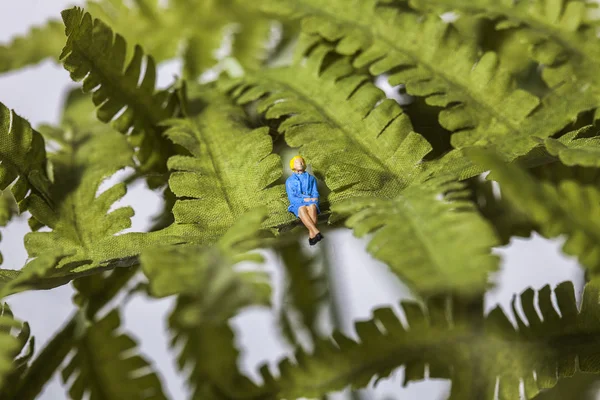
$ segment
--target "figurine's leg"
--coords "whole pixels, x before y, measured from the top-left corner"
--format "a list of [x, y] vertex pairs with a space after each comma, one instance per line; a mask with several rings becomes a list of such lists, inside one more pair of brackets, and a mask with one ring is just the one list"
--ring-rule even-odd
[[317, 221], [317, 208], [315, 204], [310, 204], [312, 205], [308, 206], [309, 210], [309, 214], [312, 220], [316, 227]]
[[309, 231], [309, 237], [312, 238], [319, 232], [310, 216], [307, 206], [303, 206], [299, 207], [298, 212], [300, 218], [303, 223], [307, 228]]

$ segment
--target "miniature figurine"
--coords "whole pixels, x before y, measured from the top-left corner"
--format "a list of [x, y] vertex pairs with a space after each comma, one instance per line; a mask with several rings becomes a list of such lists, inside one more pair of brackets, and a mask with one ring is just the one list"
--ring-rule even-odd
[[301, 219], [302, 223], [306, 226], [309, 231], [309, 244], [312, 246], [324, 238], [317, 227], [317, 216], [320, 212], [319, 205], [319, 194], [317, 188], [317, 183], [315, 177], [305, 172], [306, 166], [304, 159], [300, 156], [294, 156], [290, 162], [290, 167], [294, 172], [286, 181], [286, 189], [290, 205], [287, 209]]

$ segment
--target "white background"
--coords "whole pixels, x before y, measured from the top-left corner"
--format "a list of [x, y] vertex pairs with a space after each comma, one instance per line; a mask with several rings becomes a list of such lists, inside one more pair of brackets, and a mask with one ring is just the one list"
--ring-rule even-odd
[[[384, 305], [397, 306], [399, 299], [410, 296], [397, 279], [388, 269], [365, 252], [365, 241], [354, 238], [348, 230], [327, 233], [326, 238], [320, 245], [326, 245], [334, 260], [335, 290], [344, 306], [342, 330], [351, 336], [355, 335], [352, 326], [352, 320], [368, 318], [374, 307]], [[512, 295], [530, 286], [538, 289], [547, 284], [555, 285], [565, 280], [576, 279], [576, 287], [581, 285], [582, 273], [575, 260], [560, 255], [561, 240], [549, 241], [536, 236], [532, 239], [515, 239], [509, 247], [496, 250], [503, 256], [502, 269], [496, 277], [498, 287], [486, 295], [486, 311], [500, 304], [508, 314]], [[46, 61], [34, 66], [0, 76], [0, 101], [36, 126], [41, 123], [58, 124], [59, 112], [66, 89], [74, 86], [65, 70], [54, 62]], [[172, 303], [171, 299], [153, 300], [137, 294], [127, 305], [123, 312], [126, 330], [139, 341], [141, 352], [151, 360], [160, 373], [165, 390], [171, 399], [184, 399], [186, 391], [183, 381], [176, 371], [173, 359], [167, 348], [168, 337], [164, 322]], [[257, 379], [257, 366], [266, 362], [273, 366], [291, 350], [279, 339], [273, 315], [269, 311], [254, 309], [245, 311], [233, 320], [232, 325], [238, 334], [238, 342], [242, 350], [240, 368], [251, 377]], [[30, 323], [38, 350], [67, 319], [72, 311], [70, 285], [48, 291], [28, 292], [10, 297], [8, 301], [17, 317]], [[48, 17], [60, 19], [60, 11], [72, 4], [82, 4], [82, 1], [44, 0], [0, 0], [0, 44], [7, 43], [16, 35], [25, 34], [33, 25], [42, 24]], [[401, 388], [402, 369], [398, 369], [392, 377], [381, 382], [375, 390], [370, 389], [360, 391], [363, 399], [444, 399], [450, 384], [444, 381], [417, 383]], [[2, 268], [19, 269], [25, 264], [27, 257], [21, 240], [27, 231], [26, 218], [20, 217], [3, 229], [0, 250], [6, 258]], [[158, 195], [139, 184], [119, 204], [133, 205], [136, 211], [131, 231], [142, 231], [148, 227], [148, 218], [157, 211], [160, 203]], [[59, 376], [55, 376], [40, 398], [46, 400], [59, 400], [67, 398]], [[281, 267], [276, 259], [270, 257], [266, 268], [272, 272], [276, 286], [276, 296], [281, 296]], [[159, 85], [166, 86], [177, 71], [177, 63], [170, 62], [160, 68]]]

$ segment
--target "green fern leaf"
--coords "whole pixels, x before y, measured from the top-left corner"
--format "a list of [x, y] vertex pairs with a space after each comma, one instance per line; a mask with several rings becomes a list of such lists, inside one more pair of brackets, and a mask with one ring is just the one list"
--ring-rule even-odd
[[[6, 226], [13, 216], [17, 211], [16, 204], [12, 195], [8, 190], [4, 191], [0, 190], [0, 227]], [[0, 264], [3, 264], [3, 259], [2, 254], [0, 252]], [[2, 239], [2, 235], [0, 231], [0, 239]]]
[[500, 244], [504, 246], [509, 244], [513, 236], [525, 237], [529, 237], [531, 233], [536, 227], [527, 215], [516, 208], [502, 196], [498, 196], [494, 193], [493, 182], [476, 177], [467, 182], [469, 190], [473, 193], [472, 199], [482, 216], [490, 222], [500, 240]]
[[196, 242], [215, 241], [227, 231], [242, 214], [251, 209], [267, 206], [268, 216], [263, 225], [267, 227], [274, 227], [295, 220], [294, 216], [287, 211], [287, 201], [284, 185], [271, 185], [283, 174], [279, 155], [272, 154], [273, 145], [267, 127], [253, 130], [247, 127], [243, 110], [229, 102], [224, 96], [217, 94], [207, 94], [205, 98], [191, 99], [192, 102], [202, 102], [207, 105], [198, 115], [183, 119], [168, 120], [169, 129], [164, 133], [174, 142], [189, 151], [190, 155], [177, 155], [170, 158], [168, 164], [171, 175], [169, 179], [169, 187], [178, 198], [173, 208], [175, 224], [165, 230], [166, 233], [184, 236], [184, 240]]
[[589, 130], [585, 128], [582, 130], [574, 131], [567, 134], [558, 139], [550, 138], [546, 138], [543, 142], [547, 150], [550, 154], [559, 158], [562, 163], [568, 166], [600, 167], [600, 136], [576, 138], [584, 131]]
[[[394, 272], [424, 296], [440, 293], [460, 293], [465, 296], [478, 295], [486, 290], [489, 273], [494, 272], [498, 267], [498, 257], [491, 254], [491, 248], [498, 244], [494, 231], [476, 211], [474, 204], [468, 200], [469, 194], [462, 185], [446, 178], [437, 178], [421, 184], [410, 186], [394, 199], [378, 199], [370, 197], [355, 198], [334, 206], [333, 210], [343, 215], [351, 215], [345, 223], [360, 237], [370, 233], [375, 233], [367, 248], [375, 257], [387, 263]], [[436, 197], [449, 192], [447, 200], [441, 200]]]
[[223, 89], [229, 92], [242, 104], [258, 99], [258, 110], [271, 119], [288, 117], [279, 127], [279, 131], [285, 134], [286, 142], [293, 147], [300, 147], [300, 151], [313, 166], [317, 176], [323, 177], [327, 186], [331, 191], [327, 200], [332, 204], [357, 195], [392, 197], [415, 180], [424, 169], [421, 160], [432, 148], [423, 137], [413, 132], [411, 122], [395, 101], [385, 98], [384, 93], [369, 82], [368, 76], [355, 74], [348, 60], [344, 58], [332, 63], [320, 73], [324, 59], [331, 49], [324, 46], [316, 49], [304, 63], [298, 63], [291, 67], [270, 69], [224, 84]]
[[187, 379], [193, 390], [191, 400], [215, 400], [245, 398], [258, 398], [258, 389], [249, 379], [238, 372], [237, 363], [239, 352], [235, 346], [234, 333], [225, 320], [221, 322], [204, 320], [200, 321], [196, 317], [203, 307], [199, 298], [190, 296], [180, 296], [174, 309], [169, 318], [169, 327], [173, 333], [172, 346], [180, 349], [177, 359], [179, 370], [190, 370]]
[[39, 221], [51, 228], [52, 232], [35, 232], [27, 234], [25, 240], [26, 249], [31, 257], [37, 257], [47, 252], [59, 249], [66, 257], [61, 260], [59, 267], [67, 265], [73, 272], [97, 265], [101, 262], [115, 257], [111, 255], [111, 251], [118, 253], [124, 250], [115, 248], [113, 242], [107, 244], [115, 234], [131, 225], [130, 217], [134, 214], [130, 207], [120, 208], [106, 215], [112, 204], [126, 193], [125, 185], [121, 183], [116, 185], [97, 196], [98, 187], [103, 180], [125, 166], [132, 165], [132, 150], [123, 137], [113, 130], [106, 130], [100, 134], [95, 134], [56, 130], [45, 130], [50, 139], [63, 146], [58, 152], [49, 156], [53, 164], [55, 173], [62, 178], [51, 187], [51, 193], [56, 205], [54, 210], [32, 202], [32, 213]]
[[58, 21], [50, 20], [45, 25], [33, 27], [27, 35], [18, 37], [12, 40], [8, 45], [0, 46], [0, 73], [16, 70], [39, 62], [47, 58], [51, 57], [57, 60], [64, 44], [64, 32], [62, 24]]
[[[320, 336], [317, 328], [318, 318], [321, 306], [329, 299], [329, 292], [328, 283], [324, 273], [319, 267], [328, 262], [325, 251], [321, 246], [320, 250], [320, 257], [309, 254], [302, 248], [299, 237], [291, 239], [281, 240], [277, 248], [283, 264], [287, 278], [284, 293], [283, 305], [280, 317], [280, 322], [283, 332], [291, 343], [299, 343], [299, 335], [294, 335], [294, 327], [299, 328], [295, 330], [305, 330], [309, 333], [312, 340]], [[295, 313], [299, 314], [300, 324], [294, 324]]]
[[151, 370], [148, 362], [138, 354], [131, 354], [136, 347], [135, 341], [128, 335], [118, 332], [121, 323], [118, 311], [113, 310], [100, 320], [88, 326], [80, 326], [82, 331], [75, 344], [76, 353], [62, 371], [62, 377], [65, 384], [72, 379], [69, 385], [69, 396], [75, 400], [80, 400], [86, 397], [86, 392], [92, 398], [118, 400], [143, 399], [166, 399], [158, 376]]
[[[37, 399], [45, 386], [68, 356], [81, 333], [81, 320], [82, 314], [78, 311], [54, 336], [36, 356], [25, 372], [16, 383], [9, 399], [30, 400]], [[93, 319], [96, 314], [101, 309], [118, 294], [136, 272], [136, 267], [126, 269], [117, 269], [112, 271], [106, 276], [97, 275], [76, 280], [75, 284], [77, 291], [75, 302], [82, 308], [89, 319]], [[44, 257], [37, 257], [32, 263], [40, 261]], [[52, 267], [55, 262], [49, 263]], [[30, 267], [30, 263], [24, 269]]]
[[182, 49], [184, 76], [192, 80], [196, 79], [205, 71], [214, 66], [223, 55], [219, 53], [225, 42], [229, 40], [231, 47], [231, 55], [245, 67], [255, 69], [269, 56], [270, 50], [268, 45], [271, 35], [272, 22], [255, 11], [244, 2], [225, 0], [208, 2], [193, 0], [171, 0], [162, 8], [157, 0], [136, 1], [133, 5], [107, 0], [89, 1], [87, 7], [93, 15], [98, 17], [129, 39], [139, 44], [158, 61], [174, 58], [178, 49]]
[[[255, 209], [239, 217], [238, 221], [215, 243], [209, 246], [185, 245], [148, 249], [141, 254], [141, 266], [149, 280], [151, 293], [158, 297], [180, 294], [192, 295], [203, 292], [203, 300], [206, 304], [207, 316], [212, 312], [220, 310], [228, 315], [218, 318], [223, 322], [231, 316], [227, 310], [240, 308], [237, 306], [228, 307], [229, 304], [268, 304], [271, 294], [268, 279], [264, 273], [252, 272], [235, 272], [232, 266], [241, 261], [253, 261], [262, 262], [262, 256], [246, 253], [258, 246], [262, 222], [267, 218], [265, 209]], [[204, 314], [196, 316], [201, 319]], [[169, 265], [168, 270], [163, 267]]]
[[[108, 123], [121, 133], [131, 133], [129, 137], [134, 147], [139, 147], [137, 154], [141, 171], [164, 172], [165, 161], [174, 151], [170, 143], [162, 137], [162, 129], [158, 124], [176, 114], [178, 106], [177, 96], [166, 91], [155, 92], [156, 70], [154, 59], [150, 56], [145, 56], [141, 46], [136, 46], [133, 56], [125, 69], [126, 43], [122, 36], [116, 35], [101, 21], [97, 19], [93, 21], [91, 15], [77, 7], [61, 12], [66, 27], [67, 41], [60, 58], [74, 81], [83, 81], [83, 92], [93, 92], [93, 102], [98, 107], [97, 114], [99, 120]], [[142, 65], [145, 61], [145, 68], [142, 76]]]
[[541, 233], [546, 237], [554, 237], [564, 234], [568, 235], [562, 250], [567, 254], [577, 256], [583, 265], [593, 270], [600, 266], [600, 233], [598, 217], [600, 213], [600, 191], [595, 184], [589, 184], [581, 183], [575, 179], [565, 179], [555, 183], [544, 181], [538, 181], [528, 173], [514, 164], [508, 164], [498, 155], [492, 151], [480, 149], [470, 149], [468, 154], [476, 162], [492, 171], [493, 179], [499, 182], [502, 194], [513, 206], [525, 214], [538, 225]]
[[[338, 333], [319, 342], [312, 355], [298, 350], [294, 356], [295, 362], [286, 359], [279, 364], [280, 377], [274, 378], [266, 366], [261, 370], [265, 383], [265, 392], [275, 394], [279, 398], [316, 397], [344, 388], [351, 381], [353, 388], [365, 387], [373, 377], [383, 378], [400, 366], [405, 366], [405, 382], [425, 379], [427, 368], [430, 377], [452, 379], [451, 400], [468, 399], [491, 400], [495, 398], [506, 400], [519, 398], [520, 380], [524, 382], [525, 398], [530, 399], [542, 389], [554, 386], [559, 378], [572, 376], [577, 370], [599, 374], [598, 353], [594, 338], [598, 335], [599, 291], [595, 284], [588, 284], [584, 292], [582, 309], [578, 312], [572, 282], [565, 282], [555, 289], [560, 315], [553, 305], [549, 285], [540, 290], [537, 297], [542, 320], [535, 309], [535, 292], [529, 288], [519, 297], [525, 313], [525, 320], [517, 314], [513, 300], [513, 310], [519, 326], [517, 331], [499, 307], [489, 313], [480, 328], [468, 322], [472, 316], [464, 314], [460, 301], [430, 302], [425, 311], [416, 303], [404, 302], [402, 307], [410, 328], [406, 328], [390, 308], [375, 309], [373, 319], [355, 324], [358, 342]], [[494, 392], [499, 379], [496, 397]]]
[[49, 203], [49, 191], [50, 181], [47, 175], [47, 164], [44, 140], [38, 131], [33, 130], [28, 122], [0, 103], [0, 190], [4, 190], [11, 184], [11, 191], [21, 210], [27, 209], [26, 203], [21, 203], [27, 198], [40, 198]]
[[0, 191], [0, 226], [6, 226], [13, 216], [17, 213], [17, 209], [15, 201], [11, 193], [7, 190], [3, 191]]
[[552, 87], [563, 81], [574, 81], [581, 80], [577, 86], [581, 87], [584, 83], [593, 84], [596, 97], [600, 88], [600, 82], [595, 71], [600, 63], [599, 41], [596, 34], [596, 22], [589, 19], [589, 10], [594, 7], [594, 3], [584, 0], [532, 0], [512, 2], [508, 1], [478, 0], [466, 2], [454, 0], [410, 0], [410, 5], [419, 9], [445, 11], [454, 10], [462, 14], [491, 18], [499, 30], [509, 28], [516, 29], [518, 40], [528, 45], [531, 58], [548, 67], [543, 72], [544, 77]]
[[[30, 335], [30, 329], [28, 323], [21, 323], [13, 318], [13, 315], [8, 305], [5, 302], [0, 308], [0, 398], [9, 399], [15, 388], [15, 381], [23, 372], [33, 354], [34, 348], [34, 343], [33, 339]], [[14, 335], [13, 329], [18, 329], [17, 336]]]
[[128, 39], [127, 52], [130, 53], [135, 50], [134, 43], [141, 45], [147, 54], [151, 54], [154, 60], [158, 62], [174, 58], [177, 54], [179, 38], [182, 30], [178, 30], [172, 20], [170, 10], [160, 6], [158, 0], [144, 0], [127, 3], [122, 1], [106, 0], [92, 0], [86, 2], [85, 8], [94, 16], [110, 26], [114, 32], [118, 32]]
[[[62, 129], [44, 127], [43, 132], [49, 139], [59, 146], [58, 150], [48, 156], [55, 172], [62, 177], [49, 190], [55, 206], [51, 208], [41, 201], [31, 200], [29, 208], [35, 218], [53, 230], [49, 232], [33, 232], [26, 235], [25, 245], [31, 258], [49, 254], [55, 256], [56, 264], [49, 270], [41, 269], [39, 273], [15, 283], [23, 286], [44, 287], [54, 287], [65, 283], [74, 278], [117, 267], [128, 267], [137, 263], [136, 257], [143, 248], [151, 243], [155, 243], [152, 234], [134, 233], [114, 236], [124, 229], [130, 227], [133, 210], [128, 206], [109, 212], [110, 207], [126, 193], [125, 183], [117, 184], [101, 193], [97, 192], [103, 180], [122, 168], [133, 165], [133, 150], [122, 135], [103, 124], [86, 122], [80, 114], [78, 123], [69, 116], [82, 110], [80, 99], [70, 98], [66, 109]], [[159, 240], [164, 244], [171, 243], [163, 236]]]
[[162, 249], [154, 249], [143, 252], [141, 259], [143, 269], [149, 279], [152, 293], [159, 296], [180, 293], [176, 306], [169, 319], [170, 327], [174, 334], [172, 345], [181, 349], [177, 356], [180, 370], [189, 370], [188, 382], [193, 389], [192, 398], [197, 400], [251, 397], [250, 393], [257, 389], [254, 384], [237, 371], [238, 352], [234, 343], [234, 335], [227, 321], [241, 309], [251, 305], [270, 305], [271, 291], [270, 282], [265, 273], [256, 271], [235, 271], [232, 265], [241, 260], [261, 261], [261, 256], [246, 254], [247, 250], [255, 248], [262, 221], [266, 218], [265, 210], [257, 209], [245, 214], [215, 245], [204, 247], [185, 245]]
[[567, 84], [557, 87], [541, 99], [517, 87], [516, 82], [501, 66], [496, 54], [489, 52], [480, 57], [477, 44], [460, 35], [453, 26], [432, 15], [423, 16], [378, 4], [377, 0], [345, 2], [336, 1], [324, 2], [316, 0], [286, 1], [263, 0], [259, 3], [267, 10], [280, 14], [289, 14], [303, 19], [303, 32], [317, 34], [329, 41], [335, 41], [337, 53], [354, 56], [353, 65], [356, 69], [367, 67], [373, 76], [388, 72], [391, 85], [406, 84], [406, 93], [426, 97], [427, 104], [444, 108], [439, 117], [442, 126], [452, 132], [451, 143], [456, 148], [492, 143], [504, 154], [512, 159], [529, 151], [536, 144], [530, 140], [531, 136], [549, 137], [575, 119], [580, 112], [598, 107], [598, 99], [586, 92], [575, 90]]

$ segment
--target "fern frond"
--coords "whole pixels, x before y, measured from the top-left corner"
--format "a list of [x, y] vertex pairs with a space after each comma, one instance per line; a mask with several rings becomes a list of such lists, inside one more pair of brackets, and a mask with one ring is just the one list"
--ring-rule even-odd
[[204, 247], [185, 245], [146, 251], [141, 255], [142, 266], [149, 279], [152, 293], [159, 296], [180, 293], [176, 306], [169, 319], [170, 327], [174, 335], [172, 345], [182, 347], [178, 355], [178, 365], [181, 370], [189, 370], [188, 381], [193, 390], [192, 398], [199, 400], [249, 397], [256, 388], [248, 379], [238, 372], [237, 365], [238, 352], [235, 346], [233, 333], [227, 321], [248, 305], [270, 305], [271, 297], [270, 281], [264, 272], [254, 271], [234, 271], [233, 264], [244, 259], [261, 260], [260, 256], [246, 254], [246, 250], [256, 248], [256, 236], [266, 215], [263, 210], [257, 209], [243, 216], [216, 244]]
[[[268, 46], [271, 35], [272, 22], [256, 11], [244, 1], [232, 0], [223, 0], [216, 2], [208, 2], [193, 0], [173, 0], [172, 4], [178, 21], [187, 27], [187, 35], [183, 38], [184, 48], [184, 71], [186, 78], [195, 79], [204, 71], [215, 64], [218, 58], [217, 50], [221, 47], [227, 36], [231, 42], [231, 55], [244, 67], [250, 69], [258, 69], [267, 58], [271, 51]], [[195, 13], [189, 13], [190, 8], [195, 9]]]
[[410, 120], [394, 100], [386, 99], [384, 93], [369, 82], [369, 76], [355, 74], [348, 60], [344, 57], [325, 67], [323, 63], [330, 50], [326, 45], [315, 49], [305, 62], [296, 64], [290, 67], [269, 69], [224, 84], [223, 89], [227, 91], [242, 104], [258, 99], [257, 109], [270, 119], [287, 118], [279, 126], [279, 131], [285, 134], [286, 142], [293, 147], [300, 147], [300, 151], [313, 166], [316, 174], [324, 179], [331, 192], [327, 200], [332, 204], [357, 195], [392, 197], [415, 180], [423, 170], [421, 160], [431, 149], [429, 143], [420, 135], [412, 131]]
[[559, 158], [562, 163], [568, 166], [573, 166], [577, 165], [585, 167], [600, 167], [600, 137], [597, 136], [577, 138], [582, 130], [570, 132], [558, 139], [550, 138], [546, 138], [543, 142], [545, 147], [550, 154]]
[[180, 294], [194, 295], [203, 292], [203, 301], [206, 305], [207, 315], [218, 310], [226, 312], [227, 316], [220, 319], [224, 321], [230, 316], [226, 310], [240, 308], [225, 306], [232, 304], [268, 304], [271, 294], [267, 274], [256, 272], [236, 272], [232, 266], [241, 261], [253, 261], [262, 262], [262, 257], [256, 254], [248, 254], [248, 250], [255, 249], [260, 239], [261, 224], [268, 217], [265, 209], [255, 209], [239, 217], [236, 223], [215, 243], [207, 246], [191, 245], [183, 245], [146, 249], [140, 257], [142, 268], [149, 280], [151, 293], [158, 297]]
[[[11, 193], [7, 190], [0, 190], [0, 227], [5, 227], [8, 223], [16, 213], [17, 211], [16, 203]], [[0, 264], [4, 263], [3, 262], [3, 258], [0, 252]], [[2, 235], [0, 230], [0, 240], [2, 239]]]
[[158, 62], [174, 58], [177, 54], [179, 40], [183, 30], [181, 24], [179, 31], [174, 23], [170, 7], [162, 8], [157, 0], [146, 0], [129, 3], [121, 1], [107, 0], [88, 0], [85, 5], [90, 14], [106, 23], [113, 31], [118, 32], [128, 40], [127, 47], [127, 53], [134, 51], [135, 44], [140, 44], [146, 53], [152, 55], [153, 59]]
[[27, 204], [22, 201], [29, 198], [39, 198], [50, 204], [49, 188], [51, 184], [47, 174], [47, 163], [44, 139], [39, 132], [35, 131], [27, 121], [0, 103], [0, 190], [4, 190], [11, 184], [11, 191], [21, 210], [27, 209]]
[[294, 335], [294, 312], [299, 313], [300, 328], [308, 331], [312, 340], [318, 337], [317, 325], [320, 308], [329, 296], [329, 289], [327, 280], [323, 271], [318, 268], [319, 262], [323, 264], [327, 262], [323, 248], [319, 248], [321, 257], [309, 254], [301, 247], [299, 239], [284, 242], [276, 248], [283, 264], [287, 278], [284, 292], [283, 305], [280, 316], [280, 324], [284, 333], [292, 343], [297, 343], [299, 338]]
[[502, 196], [498, 196], [494, 191], [493, 182], [476, 177], [467, 182], [468, 188], [472, 193], [472, 200], [478, 209], [479, 213], [490, 223], [500, 241], [501, 246], [508, 245], [512, 237], [529, 237], [531, 233], [536, 227], [527, 215], [516, 208]]
[[92, 99], [97, 108], [98, 119], [113, 126], [117, 131], [128, 134], [133, 146], [138, 148], [137, 155], [142, 172], [164, 173], [166, 160], [174, 151], [171, 144], [162, 135], [163, 129], [158, 125], [163, 121], [176, 115], [178, 111], [178, 97], [167, 91], [156, 92], [156, 68], [154, 60], [151, 56], [146, 56], [140, 46], [136, 46], [132, 59], [126, 64], [126, 41], [120, 34], [114, 35], [111, 29], [98, 19], [92, 20], [91, 15], [80, 8], [75, 7], [61, 12], [66, 27], [67, 41], [60, 58], [74, 81], [83, 81], [83, 92], [93, 92]]
[[599, 104], [597, 98], [584, 91], [574, 90], [569, 84], [556, 87], [541, 99], [519, 88], [509, 72], [503, 69], [495, 53], [487, 52], [480, 57], [477, 43], [460, 35], [453, 26], [432, 15], [424, 16], [379, 4], [377, 0], [343, 2], [337, 1], [324, 2], [317, 0], [285, 1], [261, 0], [261, 4], [269, 11], [293, 15], [303, 20], [303, 29], [306, 33], [319, 35], [329, 41], [335, 41], [337, 53], [354, 56], [352, 65], [356, 68], [368, 67], [370, 73], [376, 75], [387, 73], [392, 86], [404, 82], [408, 94], [425, 97], [427, 104], [442, 107], [439, 118], [442, 126], [452, 132], [451, 143], [455, 148], [492, 143], [504, 154], [512, 159], [529, 151], [534, 145], [530, 136], [549, 137], [575, 119], [580, 112], [596, 108]]
[[239, 352], [235, 345], [234, 333], [226, 321], [209, 321], [196, 318], [202, 307], [202, 301], [198, 296], [194, 297], [188, 295], [179, 297], [172, 313], [169, 317], [169, 326], [173, 334], [171, 345], [176, 348], [180, 348], [177, 359], [179, 370], [190, 370], [187, 379], [192, 389], [191, 400], [214, 400], [244, 398], [260, 398], [254, 394], [259, 392], [258, 388], [246, 377], [239, 372], [237, 366]]
[[0, 74], [25, 67], [34, 64], [51, 57], [57, 60], [64, 44], [64, 29], [62, 24], [58, 21], [50, 20], [45, 25], [33, 27], [25, 36], [21, 36], [14, 39], [8, 44], [0, 47]]
[[514, 164], [507, 164], [499, 155], [492, 151], [481, 149], [470, 149], [468, 155], [479, 164], [492, 171], [492, 178], [500, 183], [501, 193], [513, 206], [525, 214], [538, 225], [541, 234], [550, 238], [565, 234], [567, 238], [563, 246], [564, 253], [576, 256], [585, 267], [595, 270], [600, 266], [600, 218], [600, 191], [595, 184], [580, 183], [577, 179], [565, 179], [555, 183], [550, 181], [538, 181], [526, 171]]
[[[600, 309], [598, 302], [599, 289], [596, 285], [588, 284], [584, 292], [581, 311], [577, 309], [572, 282], [565, 282], [555, 289], [560, 315], [552, 305], [550, 286], [543, 287], [536, 295], [543, 321], [535, 310], [535, 292], [529, 289], [519, 296], [526, 316], [524, 320], [514, 311], [518, 324], [517, 331], [499, 307], [490, 312], [480, 328], [469, 323], [462, 314], [460, 301], [430, 302], [425, 309], [414, 303], [404, 302], [402, 307], [408, 323], [407, 329], [389, 307], [374, 310], [373, 319], [355, 323], [358, 342], [338, 333], [320, 341], [312, 355], [298, 350], [294, 356], [295, 362], [287, 359], [279, 364], [280, 377], [274, 377], [265, 366], [261, 371], [266, 383], [264, 390], [281, 398], [317, 397], [345, 387], [350, 381], [353, 388], [365, 387], [373, 377], [381, 379], [400, 366], [405, 366], [405, 382], [424, 379], [428, 369], [430, 378], [448, 378], [452, 380], [451, 400], [468, 399], [491, 400], [495, 398], [506, 400], [519, 398], [520, 381], [524, 381], [525, 399], [530, 399], [542, 389], [554, 386], [558, 379], [573, 375], [577, 370], [599, 374], [598, 352], [595, 340], [600, 328], [597, 322]], [[494, 394], [498, 378], [498, 398]]]
[[[58, 286], [78, 277], [117, 267], [128, 267], [137, 264], [137, 256], [143, 248], [155, 242], [152, 234], [133, 233], [114, 236], [124, 229], [130, 227], [133, 210], [128, 206], [109, 212], [113, 204], [126, 194], [125, 183], [119, 183], [101, 193], [97, 192], [102, 181], [124, 167], [133, 165], [133, 150], [122, 135], [103, 124], [97, 123], [91, 124], [78, 115], [79, 120], [71, 117], [72, 113], [83, 112], [85, 108], [79, 100], [70, 97], [65, 112], [62, 128], [44, 127], [43, 133], [60, 148], [48, 156], [55, 172], [62, 178], [49, 188], [54, 208], [47, 207], [43, 202], [31, 200], [29, 208], [35, 218], [53, 230], [49, 232], [33, 232], [26, 235], [25, 245], [30, 257], [54, 255], [56, 263], [51, 268], [31, 277], [20, 277], [19, 285], [37, 288]], [[166, 244], [170, 243], [166, 236], [161, 236], [160, 243]]]
[[113, 310], [100, 320], [82, 328], [83, 331], [74, 345], [75, 354], [62, 371], [63, 382], [69, 385], [69, 393], [71, 398], [75, 400], [81, 400], [89, 395], [93, 398], [102, 398], [119, 400], [142, 399], [166, 399], [158, 376], [151, 370], [151, 366], [140, 354], [131, 354], [136, 348], [136, 342], [129, 336], [118, 331], [121, 323], [118, 311]]
[[168, 120], [169, 129], [164, 134], [191, 154], [170, 157], [168, 164], [170, 172], [169, 187], [178, 198], [173, 208], [175, 223], [165, 232], [184, 236], [186, 241], [203, 242], [216, 240], [230, 228], [239, 216], [254, 208], [266, 206], [268, 210], [268, 217], [263, 225], [269, 228], [295, 220], [294, 216], [287, 211], [287, 201], [284, 185], [273, 183], [283, 175], [280, 157], [272, 153], [273, 145], [266, 127], [252, 130], [247, 127], [243, 110], [231, 103], [226, 97], [215, 92], [191, 101], [205, 102], [206, 106], [198, 115], [183, 119]]
[[[370, 233], [374, 234], [367, 248], [374, 256], [388, 264], [392, 270], [421, 294], [425, 296], [441, 293], [459, 293], [467, 297], [483, 293], [488, 285], [488, 275], [498, 268], [498, 257], [491, 254], [491, 248], [499, 243], [492, 228], [477, 212], [474, 204], [468, 199], [469, 193], [464, 189], [464, 185], [446, 177], [439, 177], [421, 184], [410, 186], [393, 199], [380, 199], [369, 197], [357, 197], [334, 206], [333, 211], [350, 216], [345, 223], [360, 237]], [[438, 198], [446, 194], [448, 199]]]
[[[0, 307], [0, 398], [9, 399], [14, 391], [15, 387], [15, 382], [23, 373], [27, 365], [33, 354], [34, 348], [34, 344], [33, 337], [30, 336], [30, 329], [28, 324], [17, 321], [13, 316], [8, 304], [4, 303]], [[15, 336], [14, 329], [19, 330]]]
[[127, 192], [123, 183], [116, 185], [97, 196], [98, 187], [102, 181], [120, 169], [132, 165], [132, 150], [123, 137], [114, 131], [108, 129], [100, 134], [95, 134], [57, 130], [45, 130], [50, 139], [62, 145], [61, 149], [56, 153], [49, 155], [56, 174], [61, 177], [51, 188], [51, 196], [56, 204], [55, 209], [45, 208], [41, 204], [33, 203], [31, 207], [34, 217], [51, 228], [52, 232], [33, 232], [26, 235], [25, 241], [26, 249], [31, 257], [36, 257], [49, 252], [59, 251], [66, 257], [61, 260], [59, 267], [71, 264], [68, 268], [72, 270], [81, 270], [112, 258], [109, 250], [121, 251], [105, 244], [113, 235], [130, 226], [133, 210], [129, 207], [120, 208], [107, 215], [110, 207]]
[[[38, 398], [44, 387], [61, 365], [71, 351], [82, 331], [81, 322], [82, 314], [78, 312], [62, 327], [29, 364], [27, 369], [14, 384], [14, 389], [8, 399], [33, 400]], [[119, 292], [136, 272], [135, 267], [127, 269], [117, 269], [112, 271], [106, 276], [97, 275], [83, 279], [75, 280], [77, 293], [74, 299], [76, 304], [85, 310], [85, 315], [92, 320], [96, 314], [101, 309]], [[31, 262], [38, 262], [44, 257], [39, 257]], [[50, 266], [54, 265], [53, 261]]]
[[156, 0], [137, 2], [131, 5], [107, 0], [89, 1], [87, 7], [90, 12], [132, 41], [139, 44], [158, 61], [174, 58], [178, 49], [182, 50], [184, 76], [193, 81], [209, 68], [213, 67], [223, 55], [219, 53], [226, 41], [231, 44], [230, 55], [234, 57], [246, 68], [257, 69], [270, 53], [268, 43], [271, 37], [272, 22], [254, 10], [244, 2], [232, 0], [213, 1], [209, 2], [193, 0], [170, 0], [162, 8]]
[[530, 56], [536, 61], [549, 67], [542, 73], [552, 87], [562, 81], [572, 81], [581, 80], [579, 87], [585, 82], [592, 83], [597, 96], [600, 88], [600, 81], [594, 72], [600, 64], [599, 40], [596, 34], [596, 21], [590, 20], [589, 10], [594, 7], [594, 3], [586, 0], [532, 0], [512, 2], [487, 0], [478, 0], [466, 2], [454, 0], [409, 0], [410, 5], [418, 9], [442, 11], [456, 11], [462, 14], [492, 19], [498, 30], [509, 28], [516, 30], [516, 38], [530, 48]]

